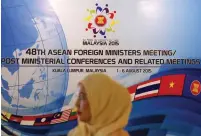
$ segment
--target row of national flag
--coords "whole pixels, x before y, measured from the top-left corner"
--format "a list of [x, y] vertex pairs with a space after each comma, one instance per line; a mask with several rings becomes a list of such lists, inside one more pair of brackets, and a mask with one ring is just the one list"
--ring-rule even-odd
[[[134, 101], [135, 101], [152, 97], [161, 96], [182, 96], [184, 97], [193, 99], [197, 101], [201, 102], [201, 77], [182, 74], [179, 74], [175, 75], [168, 75], [153, 79], [128, 87], [128, 90], [131, 96], [133, 102]], [[14, 115], [10, 113], [2, 111], [1, 116], [2, 120], [9, 122], [13, 122], [18, 123], [21, 125], [32, 126], [40, 126], [54, 124], [66, 122], [68, 121], [77, 119], [77, 114], [76, 109], [66, 109], [59, 112], [52, 114], [41, 115], [29, 116], [24, 116]]]
[[168, 75], [153, 79], [128, 87], [128, 89], [132, 99], [132, 101], [135, 101], [147, 98], [158, 96], [182, 96], [184, 97], [193, 99], [197, 101], [201, 102], [201, 77], [188, 75], [182, 74], [179, 74], [175, 75]]
[[65, 122], [73, 120], [77, 118], [77, 113], [75, 109], [70, 109], [66, 110], [52, 114], [39, 115], [31, 116], [24, 116], [14, 115], [10, 113], [2, 111], [1, 115], [1, 119], [7, 122], [12, 122], [17, 123], [21, 125], [30, 126], [41, 126], [45, 125], [56, 124]]

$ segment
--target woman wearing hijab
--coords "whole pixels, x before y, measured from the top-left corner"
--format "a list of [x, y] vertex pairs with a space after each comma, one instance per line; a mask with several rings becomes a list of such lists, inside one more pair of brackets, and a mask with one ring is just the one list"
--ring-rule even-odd
[[94, 73], [96, 74], [91, 74], [85, 77], [79, 84], [80, 89], [79, 96], [78, 101], [77, 99], [76, 105], [78, 113], [78, 126], [69, 132], [68, 136], [129, 136], [128, 132], [122, 129], [127, 125], [130, 112], [131, 112], [131, 99], [127, 89], [122, 86], [118, 83], [113, 80], [108, 76], [100, 73]]

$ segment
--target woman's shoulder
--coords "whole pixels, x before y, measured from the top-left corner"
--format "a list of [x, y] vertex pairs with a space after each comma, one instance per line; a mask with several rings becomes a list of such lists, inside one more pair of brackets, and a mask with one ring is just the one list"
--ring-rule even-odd
[[78, 124], [80, 125], [78, 125], [74, 128], [68, 132], [67, 136], [82, 136], [80, 135], [86, 133], [86, 129], [85, 126], [86, 128], [85, 124], [81, 123]]
[[119, 130], [114, 132], [110, 135], [113, 136], [130, 136], [128, 132], [124, 130]]
[[67, 136], [77, 136], [79, 133], [79, 127], [78, 126], [74, 128], [68, 132]]
[[67, 135], [68, 136], [74, 136], [75, 132], [75, 128], [71, 130], [70, 130]]

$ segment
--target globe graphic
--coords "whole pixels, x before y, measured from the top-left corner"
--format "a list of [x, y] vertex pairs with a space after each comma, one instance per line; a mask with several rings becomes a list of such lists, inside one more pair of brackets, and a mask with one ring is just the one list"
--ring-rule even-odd
[[[41, 54], [32, 55], [26, 54], [27, 49], [44, 49], [47, 51], [51, 49], [59, 49], [63, 50], [67, 49], [67, 46], [64, 33], [61, 25], [56, 14], [48, 1], [44, 0], [19, 0], [15, 1], [11, 0], [2, 0], [2, 46], [2, 58], [19, 58], [19, 60], [23, 58], [56, 58], [65, 59], [66, 56], [48, 55], [39, 55]], [[2, 105], [2, 110], [17, 115], [27, 115], [40, 114], [53, 113], [59, 111], [63, 105], [65, 98], [68, 85], [68, 73], [63, 72], [61, 73], [53, 72], [54, 66], [47, 64], [37, 64], [22, 65], [20, 61], [19, 64], [9, 64], [2, 63], [1, 67], [2, 71], [1, 81], [2, 83], [1, 91]], [[67, 64], [63, 64], [61, 67], [67, 68]]]

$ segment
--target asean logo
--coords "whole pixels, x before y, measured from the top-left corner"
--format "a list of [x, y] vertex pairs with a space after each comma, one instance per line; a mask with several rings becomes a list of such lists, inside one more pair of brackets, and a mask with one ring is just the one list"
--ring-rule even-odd
[[87, 10], [89, 14], [84, 20], [88, 22], [87, 27], [85, 30], [88, 31], [92, 31], [95, 39], [98, 34], [104, 37], [104, 38], [108, 38], [106, 36], [106, 33], [112, 32], [116, 32], [115, 31], [113, 27], [118, 23], [118, 21], [114, 19], [116, 14], [116, 11], [110, 11], [109, 7], [108, 9], [108, 4], [105, 5], [105, 7], [102, 7], [97, 4], [99, 3], [96, 3], [96, 9], [87, 9]]
[[199, 81], [198, 80], [194, 80], [191, 84], [190, 89], [192, 94], [196, 96], [200, 94], [201, 90], [201, 85]]

